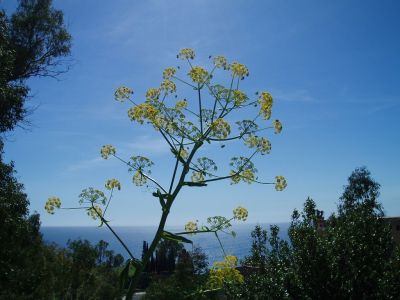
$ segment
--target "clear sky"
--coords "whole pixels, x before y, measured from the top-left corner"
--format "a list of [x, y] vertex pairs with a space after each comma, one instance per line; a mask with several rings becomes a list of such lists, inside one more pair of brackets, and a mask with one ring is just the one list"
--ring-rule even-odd
[[[54, 1], [55, 7], [63, 10], [73, 41], [72, 56], [74, 63], [70, 71], [57, 80], [46, 78], [29, 80], [32, 97], [27, 105], [37, 108], [29, 118], [32, 124], [29, 131], [18, 129], [6, 138], [5, 160], [14, 160], [19, 180], [24, 184], [31, 203], [31, 212], [39, 211], [44, 226], [97, 225], [82, 211], [59, 211], [50, 217], [44, 210], [44, 203], [49, 196], [58, 195], [66, 206], [76, 206], [80, 190], [90, 186], [102, 188], [106, 179], [117, 177], [121, 181], [123, 190], [119, 192], [111, 205], [109, 219], [116, 225], [149, 225], [157, 223], [160, 213], [158, 201], [144, 188], [137, 188], [131, 182], [131, 176], [117, 160], [101, 160], [99, 152], [102, 145], [112, 143], [124, 157], [143, 154], [155, 161], [153, 175], [165, 183], [169, 179], [173, 163], [171, 154], [161, 138], [151, 128], [130, 122], [125, 111], [130, 107], [116, 102], [113, 98], [114, 88], [126, 84], [135, 90], [135, 100], [143, 99], [146, 88], [159, 85], [163, 68], [177, 65], [176, 55], [180, 48], [191, 47], [197, 51], [198, 63], [208, 63], [208, 56], [222, 54], [231, 60], [237, 60], [249, 66], [250, 74], [241, 87], [250, 94], [258, 90], [269, 90], [274, 97], [273, 118], [279, 118], [285, 126], [280, 136], [271, 135], [272, 153], [256, 160], [259, 178], [269, 181], [276, 175], [284, 175], [289, 183], [286, 191], [278, 192], [271, 186], [241, 184], [232, 186], [227, 182], [212, 183], [207, 188], [185, 190], [174, 204], [168, 224], [175, 225], [215, 215], [230, 215], [233, 208], [241, 204], [249, 209], [249, 222], [288, 222], [294, 208], [301, 208], [307, 196], [312, 197], [326, 214], [333, 212], [348, 176], [356, 167], [367, 166], [376, 180], [381, 184], [381, 201], [388, 215], [400, 215], [400, 178], [399, 173], [400, 119], [400, 1], [276, 1], [230, 0], [87, 1]], [[15, 1], [3, 1], [1, 5], [10, 11], [15, 7]], [[229, 153], [222, 149], [214, 158], [222, 161]], [[191, 95], [181, 95], [190, 99]]]

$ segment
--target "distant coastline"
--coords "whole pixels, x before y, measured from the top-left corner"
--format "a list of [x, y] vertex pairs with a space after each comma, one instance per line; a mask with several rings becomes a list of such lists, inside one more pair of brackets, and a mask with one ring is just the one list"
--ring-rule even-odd
[[[103, 240], [109, 243], [109, 249], [121, 254], [128, 259], [127, 253], [108, 229], [104, 227], [86, 226], [42, 226], [41, 230], [44, 240], [48, 243], [54, 243], [61, 247], [66, 247], [68, 240], [85, 239], [95, 245], [99, 240]], [[249, 254], [251, 246], [251, 232], [256, 224], [246, 224], [236, 225], [232, 228], [237, 234], [234, 239], [231, 235], [221, 234], [221, 239], [227, 253], [234, 255], [241, 258]], [[114, 228], [123, 239], [136, 257], [141, 257], [143, 241], [151, 241], [156, 230], [156, 226], [116, 226]], [[210, 234], [189, 236], [195, 246], [200, 246], [209, 257], [210, 264], [216, 261], [222, 260], [223, 256], [217, 240]], [[276, 223], [280, 228], [280, 238], [288, 240], [287, 231], [290, 223]], [[171, 231], [181, 231], [184, 226], [171, 226], [165, 229]], [[260, 224], [263, 228], [268, 229], [271, 224]], [[190, 245], [185, 246], [190, 249]]]

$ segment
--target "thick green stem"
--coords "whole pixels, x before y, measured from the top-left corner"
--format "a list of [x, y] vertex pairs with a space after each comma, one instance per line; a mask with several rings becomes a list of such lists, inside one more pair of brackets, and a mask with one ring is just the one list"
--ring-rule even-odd
[[168, 194], [167, 202], [162, 214], [157, 231], [148, 251], [145, 254], [142, 260], [142, 264], [138, 267], [135, 274], [130, 283], [126, 297], [126, 299], [130, 300], [133, 296], [139, 280], [141, 275], [151, 256], [155, 250], [162, 236], [170, 209], [179, 192], [184, 185], [185, 178], [189, 170], [190, 163], [194, 156], [196, 152], [201, 146], [204, 142], [200, 141], [195, 144], [183, 168], [179, 181], [172, 194]]
[[132, 299], [141, 275], [151, 256], [155, 250], [158, 244], [161, 239], [169, 212], [169, 210], [173, 202], [173, 199], [168, 199], [165, 209], [163, 211], [159, 224], [157, 231], [148, 251], [145, 254], [142, 260], [142, 264], [138, 267], [133, 278], [131, 280], [126, 297], [126, 299]]

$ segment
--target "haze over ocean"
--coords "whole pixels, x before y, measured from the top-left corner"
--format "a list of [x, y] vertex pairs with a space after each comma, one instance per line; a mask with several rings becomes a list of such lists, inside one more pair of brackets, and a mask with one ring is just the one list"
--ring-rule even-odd
[[[43, 226], [41, 230], [44, 240], [49, 243], [55, 243], [62, 247], [66, 246], [69, 239], [86, 239], [94, 245], [101, 239], [109, 243], [109, 249], [113, 250], [128, 259], [128, 255], [121, 245], [106, 227], [91, 227], [87, 226], [65, 227], [59, 227], [53, 226], [49, 227]], [[233, 254], [240, 259], [249, 254], [251, 246], [251, 232], [256, 224], [242, 224], [240, 225], [233, 225], [233, 229], [237, 234], [235, 238], [227, 234], [220, 234], [220, 237], [227, 254]], [[156, 230], [156, 226], [116, 226], [114, 229], [121, 237], [136, 257], [141, 257], [143, 241], [150, 242]], [[186, 237], [193, 241], [194, 246], [200, 246], [209, 257], [210, 264], [216, 261], [222, 260], [223, 256], [217, 240], [212, 234], [199, 234]], [[290, 223], [281, 223], [277, 224], [280, 229], [280, 238], [288, 240], [287, 230]], [[166, 229], [168, 231], [175, 232], [182, 231], [183, 226], [174, 226]], [[268, 229], [268, 234], [270, 224], [260, 224], [263, 228]], [[191, 245], [187, 245], [189, 250]]]

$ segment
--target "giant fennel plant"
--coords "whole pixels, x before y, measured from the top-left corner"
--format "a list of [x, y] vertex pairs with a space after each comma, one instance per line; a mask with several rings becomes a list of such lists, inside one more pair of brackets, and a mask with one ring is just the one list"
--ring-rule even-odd
[[[100, 190], [91, 187], [83, 190], [79, 196], [80, 208], [86, 210], [88, 215], [95, 219], [99, 219], [102, 225], [107, 226], [129, 254], [130, 258], [121, 273], [122, 286], [128, 286], [127, 295], [128, 300], [133, 295], [141, 274], [161, 239], [173, 240], [179, 242], [192, 243], [184, 235], [210, 233], [217, 237], [225, 258], [225, 262], [216, 264], [212, 269], [209, 284], [210, 288], [219, 288], [224, 280], [242, 280], [234, 270], [237, 261], [234, 257], [226, 255], [218, 234], [220, 232], [235, 233], [230, 229], [232, 220], [247, 220], [248, 213], [245, 208], [239, 207], [233, 210], [233, 217], [227, 218], [220, 216], [208, 218], [206, 224], [199, 226], [198, 222], [188, 221], [183, 232], [173, 233], [164, 230], [172, 206], [183, 188], [194, 187], [203, 187], [210, 183], [222, 180], [230, 180], [232, 184], [245, 183], [274, 184], [276, 190], [281, 191], [287, 186], [284, 176], [276, 176], [274, 182], [261, 182], [257, 176], [257, 170], [253, 161], [256, 155], [265, 155], [271, 152], [271, 142], [265, 137], [270, 130], [278, 135], [282, 130], [282, 123], [277, 119], [270, 121], [272, 112], [273, 100], [272, 95], [265, 91], [255, 92], [254, 100], [239, 88], [240, 82], [250, 75], [246, 65], [236, 62], [229, 63], [224, 56], [209, 57], [213, 65], [210, 70], [194, 64], [195, 52], [188, 47], [180, 51], [176, 58], [187, 62], [187, 74], [182, 67], [168, 67], [162, 73], [163, 80], [159, 87], [149, 88], [146, 93], [144, 103], [139, 103], [133, 99], [133, 90], [125, 86], [119, 87], [115, 92], [115, 100], [132, 104], [128, 111], [130, 120], [141, 125], [150, 125], [160, 134], [169, 147], [175, 161], [169, 185], [163, 184], [151, 176], [151, 168], [154, 164], [149, 158], [142, 156], [135, 156], [125, 159], [119, 156], [115, 147], [109, 144], [102, 146], [100, 153], [103, 159], [115, 158], [122, 162], [132, 174], [133, 183], [138, 186], [147, 185], [152, 191], [152, 195], [159, 201], [161, 212], [158, 228], [147, 252], [141, 260], [135, 258], [127, 246], [111, 226], [106, 216], [107, 210], [113, 197], [113, 192], [122, 188], [118, 179], [108, 179], [104, 186], [110, 192], [108, 197]], [[220, 150], [224, 149], [225, 145], [240, 140], [250, 149], [248, 154], [232, 157], [229, 166], [231, 171], [219, 175], [217, 165], [211, 158], [198, 155], [198, 150], [206, 144], [220, 143]], [[197, 99], [193, 101], [177, 98], [177, 84], [189, 87]], [[56, 208], [63, 208], [59, 197], [50, 197], [46, 203], [45, 208], [51, 215]], [[227, 87], [213, 82], [216, 72], [229, 73]], [[250, 118], [236, 120], [234, 118], [250, 114]], [[248, 113], [242, 113], [244, 109], [249, 109]]]

